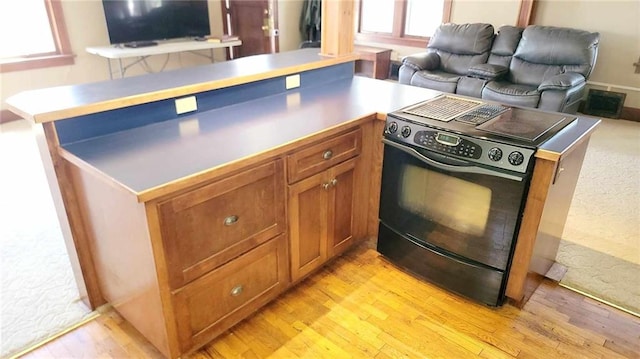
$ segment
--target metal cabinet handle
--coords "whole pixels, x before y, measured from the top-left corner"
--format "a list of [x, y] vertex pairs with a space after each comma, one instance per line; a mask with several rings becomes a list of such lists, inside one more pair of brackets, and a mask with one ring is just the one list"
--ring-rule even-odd
[[239, 296], [243, 291], [243, 287], [242, 285], [238, 285], [233, 288], [232, 287], [231, 293], [230, 291], [231, 296]]
[[229, 216], [224, 219], [224, 225], [226, 226], [230, 226], [236, 223], [239, 219], [240, 218], [236, 215], [233, 215]]
[[334, 186], [336, 186], [337, 182], [338, 182], [336, 178], [335, 178], [327, 182], [322, 184], [321, 187], [326, 190]]
[[328, 159], [332, 158], [333, 154], [333, 152], [332, 150], [328, 150], [323, 153], [322, 157], [324, 160], [328, 160]]

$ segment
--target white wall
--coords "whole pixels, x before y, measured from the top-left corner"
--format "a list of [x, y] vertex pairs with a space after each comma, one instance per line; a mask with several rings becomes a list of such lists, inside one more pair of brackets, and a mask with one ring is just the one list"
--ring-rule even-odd
[[[627, 89], [616, 88], [615, 86], [631, 87], [640, 90], [640, 74], [634, 73], [635, 67], [631, 64], [640, 61], [640, 1], [634, 0], [602, 0], [598, 1], [554, 0], [538, 0], [538, 7], [535, 18], [535, 24], [571, 27], [600, 33], [599, 53], [595, 68], [589, 80], [596, 82], [611, 84], [610, 90], [628, 94], [624, 105], [628, 107], [640, 108], [640, 92]], [[599, 89], [608, 89], [601, 86], [590, 86]]]
[[280, 52], [291, 51], [299, 48], [299, 46], [302, 41], [302, 35], [299, 30], [299, 20], [303, 4], [303, 0], [280, 0], [278, 3], [278, 16], [279, 40], [279, 48]]

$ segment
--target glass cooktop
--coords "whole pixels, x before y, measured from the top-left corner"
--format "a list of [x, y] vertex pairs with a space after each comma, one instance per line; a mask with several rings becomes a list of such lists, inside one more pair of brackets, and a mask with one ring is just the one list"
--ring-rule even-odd
[[447, 128], [464, 133], [475, 133], [479, 131], [524, 142], [535, 143], [545, 135], [558, 130], [564, 126], [557, 126], [562, 123], [566, 124], [576, 118], [568, 119], [565, 115], [557, 113], [550, 113], [529, 109], [519, 108], [471, 99], [448, 95], [441, 95], [436, 97], [416, 104], [400, 110], [396, 114], [402, 118], [402, 114], [416, 116], [413, 121], [428, 124], [432, 119], [439, 123], [438, 127]]
[[565, 120], [567, 117], [560, 114], [518, 110], [514, 110], [508, 111], [493, 119], [476, 126], [476, 129], [503, 136], [531, 142], [535, 141]]

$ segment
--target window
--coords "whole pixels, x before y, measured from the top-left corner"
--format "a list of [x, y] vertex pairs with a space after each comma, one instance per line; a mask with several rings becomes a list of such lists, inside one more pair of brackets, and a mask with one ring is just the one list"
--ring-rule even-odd
[[20, 1], [0, 1], [0, 42], [2, 46], [0, 50], [0, 72], [6, 72], [45, 67], [74, 64], [65, 27], [60, 0], [22, 0]]
[[449, 21], [451, 5], [451, 0], [361, 0], [357, 2], [358, 26], [356, 39], [360, 40], [382, 42], [411, 46], [424, 46], [429, 38], [441, 23]]

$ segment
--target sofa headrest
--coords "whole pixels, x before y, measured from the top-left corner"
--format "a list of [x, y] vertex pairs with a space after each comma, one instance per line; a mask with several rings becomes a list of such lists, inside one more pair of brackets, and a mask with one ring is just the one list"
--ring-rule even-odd
[[592, 33], [581, 30], [567, 28], [543, 26], [532, 25], [527, 27], [522, 34], [522, 38], [516, 50], [514, 56], [525, 61], [539, 64], [556, 65], [588, 65], [593, 66], [595, 62], [599, 40], [599, 33]]
[[503, 56], [512, 56], [514, 53], [519, 43], [524, 29], [522, 28], [508, 25], [504, 25], [499, 28], [498, 33], [493, 43], [491, 51], [492, 54]]
[[494, 33], [494, 27], [490, 24], [479, 23], [469, 24], [456, 24], [448, 23], [442, 25], [436, 29], [435, 33], [431, 38], [427, 47], [429, 49], [435, 49], [445, 51], [451, 53], [465, 55], [478, 55], [489, 51], [492, 44]]

